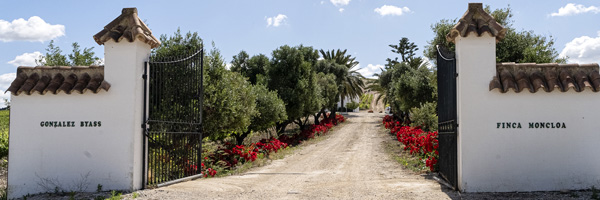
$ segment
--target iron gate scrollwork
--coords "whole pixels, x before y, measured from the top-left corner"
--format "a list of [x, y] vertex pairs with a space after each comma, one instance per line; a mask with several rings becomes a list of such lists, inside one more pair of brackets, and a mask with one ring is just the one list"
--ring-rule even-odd
[[142, 125], [144, 129], [145, 159], [144, 187], [153, 187], [165, 185], [187, 179], [201, 176], [202, 128], [202, 112], [203, 90], [202, 86], [203, 52], [202, 47], [198, 50], [176, 57], [161, 57], [153, 55], [146, 64], [144, 76], [145, 84], [144, 115], [145, 123]]
[[438, 53], [437, 58], [438, 74], [437, 78], [438, 82], [438, 131], [439, 153], [439, 171], [442, 177], [446, 179], [454, 188], [457, 188], [457, 136], [458, 132], [457, 115], [457, 96], [456, 79], [458, 75], [456, 72], [456, 60], [454, 55], [438, 45], [437, 47]]

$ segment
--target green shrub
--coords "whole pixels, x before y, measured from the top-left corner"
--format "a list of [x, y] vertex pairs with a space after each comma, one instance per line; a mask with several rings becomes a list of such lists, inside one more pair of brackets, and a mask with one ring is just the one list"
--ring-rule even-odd
[[9, 110], [4, 110], [0, 111], [0, 158], [4, 158], [4, 157], [8, 156], [9, 138], [8, 140], [9, 134]]
[[436, 113], [436, 104], [431, 102], [427, 102], [429, 103], [421, 104], [420, 108], [413, 108], [410, 110], [411, 118], [412, 121], [411, 126], [421, 126], [423, 131], [437, 131], [438, 127], [438, 117]]
[[348, 110], [353, 110], [357, 108], [358, 108], [359, 104], [359, 103], [353, 101], [351, 102], [346, 104], [346, 108], [348, 108]]

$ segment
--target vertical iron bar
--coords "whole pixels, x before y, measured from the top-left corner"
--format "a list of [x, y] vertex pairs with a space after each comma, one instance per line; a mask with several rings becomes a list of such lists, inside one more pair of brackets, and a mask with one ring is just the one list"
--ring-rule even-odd
[[143, 122], [142, 127], [143, 131], [142, 136], [143, 138], [142, 143], [142, 160], [142, 189], [146, 189], [147, 179], [147, 166], [146, 159], [147, 155], [146, 148], [147, 136], [145, 135], [149, 134], [145, 131], [149, 130], [147, 128], [147, 98], [148, 76], [148, 69], [149, 63], [145, 61], [144, 66], [144, 71], [143, 78], [144, 84], [143, 91], [144, 89], [143, 96], [143, 119], [142, 117]]
[[199, 165], [197, 174], [201, 174], [202, 153], [203, 130], [203, 96], [204, 92], [203, 81], [203, 75], [204, 53], [204, 49], [202, 45], [200, 52], [201, 50], [200, 57], [200, 81], [199, 85], [200, 89], [199, 99], [199, 121], [200, 125], [198, 131], [200, 136], [199, 136], [197, 157], [197, 161], [198, 165]]

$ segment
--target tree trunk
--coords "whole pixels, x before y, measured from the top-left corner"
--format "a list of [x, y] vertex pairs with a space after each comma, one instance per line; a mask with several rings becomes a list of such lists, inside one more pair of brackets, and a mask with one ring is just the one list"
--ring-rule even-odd
[[343, 107], [347, 113], [347, 109], [344, 104], [344, 97], [342, 97], [341, 100], [341, 107]]
[[325, 108], [321, 109], [315, 116], [314, 114], [314, 124], [316, 125], [320, 125], [319, 119], [321, 116], [325, 116]]
[[245, 140], [245, 138], [249, 135], [251, 131], [249, 130], [245, 132], [240, 135], [235, 135], [236, 143], [238, 145], [242, 145], [244, 140]]
[[276, 129], [277, 135], [278, 136], [282, 135], [286, 128], [289, 123], [290, 122], [285, 122], [281, 123], [277, 123], [276, 125]]
[[329, 118], [331, 119], [335, 119], [336, 114], [337, 110], [337, 105], [331, 110]]
[[300, 130], [304, 130], [304, 126], [302, 122], [301, 118], [299, 118], [295, 120], [294, 123], [296, 123], [300, 128]]
[[306, 116], [304, 122], [303, 120], [303, 125], [305, 128], [308, 124], [309, 120], [309, 116]]

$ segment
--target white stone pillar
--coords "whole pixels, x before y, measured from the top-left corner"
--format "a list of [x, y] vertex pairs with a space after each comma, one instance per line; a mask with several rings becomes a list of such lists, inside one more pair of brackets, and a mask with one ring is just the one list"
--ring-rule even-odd
[[143, 130], [141, 128], [143, 112], [144, 88], [142, 76], [144, 72], [145, 63], [149, 57], [151, 48], [148, 44], [135, 39], [133, 43], [123, 42], [118, 43], [111, 40], [104, 43], [105, 49], [105, 75], [119, 81], [118, 83], [113, 80], [111, 91], [106, 100], [111, 102], [120, 109], [114, 109], [113, 117], [122, 123], [120, 128], [123, 132], [122, 139], [128, 141], [127, 149], [123, 149], [125, 154], [131, 156], [130, 163], [127, 163], [128, 167], [131, 172], [131, 186], [127, 189], [132, 191], [142, 188], [143, 162], [142, 155]]
[[472, 155], [478, 153], [477, 149], [469, 149], [470, 146], [463, 144], [469, 144], [476, 143], [472, 135], [477, 133], [472, 130], [479, 130], [473, 127], [480, 126], [478, 118], [487, 113], [479, 113], [490, 105], [485, 104], [490, 97], [488, 89], [490, 78], [496, 76], [496, 42], [503, 38], [506, 30], [494, 20], [494, 18], [484, 11], [481, 3], [470, 3], [468, 9], [458, 23], [453, 27], [447, 37], [448, 40], [454, 42], [456, 46], [456, 64], [458, 76], [457, 79], [457, 100], [458, 144], [457, 155], [458, 173], [458, 186], [461, 191], [465, 191], [468, 185], [465, 180], [472, 176], [478, 176], [474, 173], [464, 173], [472, 171], [469, 169], [476, 160], [471, 160]]

